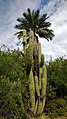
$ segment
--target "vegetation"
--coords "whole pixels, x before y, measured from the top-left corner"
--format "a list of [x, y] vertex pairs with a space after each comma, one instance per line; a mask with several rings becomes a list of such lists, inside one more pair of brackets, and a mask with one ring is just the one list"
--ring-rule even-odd
[[64, 59], [63, 57], [59, 57], [61, 58], [58, 58], [55, 60], [49, 63], [49, 65], [47, 67], [48, 78], [47, 91], [47, 97], [46, 95], [47, 99], [46, 102], [46, 106], [45, 110], [48, 115], [54, 118], [56, 116], [63, 116], [63, 115], [67, 116], [67, 72], [66, 74], [67, 70], [67, 59]]
[[[29, 107], [29, 101], [28, 84], [28, 80], [23, 76], [25, 76], [24, 65], [23, 57], [21, 51], [18, 50], [16, 51], [17, 50], [10, 52], [9, 51], [7, 52], [0, 51], [0, 118], [3, 119], [22, 119], [27, 119], [27, 111], [28, 113], [27, 107]], [[61, 116], [67, 116], [67, 59], [59, 58], [49, 63], [49, 65], [47, 67], [48, 78], [47, 91], [46, 105], [44, 109], [44, 113], [50, 117], [52, 117], [54, 119], [54, 117]], [[13, 68], [15, 68], [15, 71], [16, 73], [9, 75]], [[19, 73], [23, 74], [22, 77], [18, 74], [18, 78], [17, 76], [17, 71], [19, 67]], [[11, 67], [12, 65], [13, 63], [13, 67]], [[23, 111], [24, 109], [25, 107], [25, 111]], [[22, 97], [23, 101], [21, 99]], [[7, 61], [8, 59], [8, 63]], [[20, 62], [20, 66], [19, 64]]]

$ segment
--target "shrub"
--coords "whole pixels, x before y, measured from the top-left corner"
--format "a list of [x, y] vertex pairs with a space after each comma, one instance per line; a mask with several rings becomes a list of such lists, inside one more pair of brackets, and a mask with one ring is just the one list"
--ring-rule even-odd
[[21, 91], [21, 85], [22, 87], [21, 82], [19, 79], [16, 81], [12, 82], [8, 79], [10, 78], [2, 77], [0, 77], [0, 117], [3, 117], [5, 119], [13, 119], [11, 118], [16, 119], [21, 119], [25, 118], [23, 119], [27, 118], [26, 112], [24, 106], [23, 99]]

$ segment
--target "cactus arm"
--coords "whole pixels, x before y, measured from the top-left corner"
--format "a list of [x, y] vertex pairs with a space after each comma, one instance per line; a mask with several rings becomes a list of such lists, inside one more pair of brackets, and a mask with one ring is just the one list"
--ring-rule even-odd
[[39, 88], [41, 91], [41, 80], [42, 72], [42, 68], [40, 66], [39, 71]]
[[42, 100], [45, 96], [46, 98], [46, 85], [47, 79], [46, 70], [46, 66], [44, 64], [42, 67], [42, 78], [41, 82], [42, 82], [41, 95]]
[[41, 66], [43, 66], [45, 61], [43, 52], [41, 55]]
[[44, 109], [45, 103], [46, 98], [45, 98], [42, 100], [39, 99], [38, 106], [36, 114], [37, 112], [37, 115], [43, 114], [42, 113]]
[[26, 55], [26, 30], [24, 28], [23, 33], [23, 43], [24, 41], [23, 45], [24, 55]]
[[36, 115], [38, 106], [38, 101], [37, 99], [34, 110], [34, 115]]
[[31, 68], [29, 75], [29, 85], [30, 97], [31, 110], [32, 111], [33, 111], [35, 106], [35, 90], [34, 81], [32, 69]]
[[38, 78], [39, 77], [35, 76], [35, 86], [36, 92], [38, 97], [40, 97], [40, 94], [38, 82]]
[[43, 104], [42, 100], [39, 99], [38, 106], [37, 115], [40, 115], [42, 112], [42, 108]]
[[41, 44], [42, 43], [38, 42], [38, 62], [40, 65], [41, 61]]
[[34, 42], [34, 35], [33, 31], [30, 31], [29, 36], [29, 46], [27, 50], [27, 54], [26, 58], [27, 64], [27, 70], [29, 70], [29, 72], [31, 68], [33, 63], [33, 54]]

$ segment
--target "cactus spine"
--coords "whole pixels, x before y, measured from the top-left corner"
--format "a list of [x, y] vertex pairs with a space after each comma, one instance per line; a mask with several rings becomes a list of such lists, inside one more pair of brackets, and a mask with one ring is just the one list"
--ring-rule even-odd
[[[25, 51], [24, 52], [26, 55], [26, 66], [28, 71], [27, 76], [28, 78], [29, 76], [29, 89], [30, 93], [29, 91], [30, 97], [30, 108], [32, 112], [34, 115], [38, 115], [42, 114], [42, 113], [44, 109], [46, 97], [46, 87], [47, 77], [46, 66], [44, 64], [44, 56], [45, 55], [41, 54], [41, 46], [40, 42], [36, 43], [36, 45], [38, 45], [34, 47], [35, 44], [34, 35], [33, 31], [30, 31], [29, 34], [29, 45], [27, 50], [25, 50], [26, 49], [24, 45], [24, 49]], [[37, 57], [35, 56], [36, 54], [34, 54], [34, 51], [35, 47], [37, 47]], [[22, 35], [25, 37], [23, 38], [26, 43], [26, 39], [25, 36], [27, 35]], [[22, 33], [25, 34], [25, 31]]]

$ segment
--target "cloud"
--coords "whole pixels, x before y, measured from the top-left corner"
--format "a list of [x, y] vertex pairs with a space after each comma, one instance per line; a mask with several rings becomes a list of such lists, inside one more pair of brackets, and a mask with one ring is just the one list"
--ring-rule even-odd
[[17, 18], [22, 16], [23, 12], [26, 12], [27, 8], [35, 9], [35, 11], [38, 7], [39, 8], [41, 1], [42, 0], [9, 0], [11, 1], [7, 0], [2, 0], [4, 1], [0, 0], [0, 10], [1, 8], [0, 13], [0, 19], [1, 17], [0, 22], [0, 27], [1, 25], [0, 30], [0, 46], [4, 44], [8, 47], [10, 48], [17, 47], [16, 45], [17, 43], [17, 37], [13, 35], [17, 30], [14, 29], [14, 27], [17, 23], [16, 18], [17, 20]]
[[67, 8], [67, 1], [66, 0], [60, 1], [62, 0], [51, 0], [46, 6], [45, 5], [43, 9], [41, 9], [41, 13], [43, 14], [44, 12], [49, 14], [50, 16], [49, 20], [52, 24], [51, 29], [55, 30], [54, 31], [55, 37], [52, 39], [54, 40], [48, 43], [46, 42], [42, 49], [44, 50], [42, 51], [46, 53], [46, 55], [52, 55], [53, 58], [57, 58], [58, 56], [62, 56], [67, 55], [67, 12], [66, 14]]

